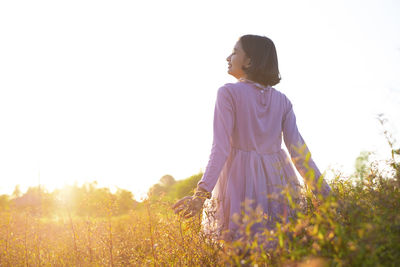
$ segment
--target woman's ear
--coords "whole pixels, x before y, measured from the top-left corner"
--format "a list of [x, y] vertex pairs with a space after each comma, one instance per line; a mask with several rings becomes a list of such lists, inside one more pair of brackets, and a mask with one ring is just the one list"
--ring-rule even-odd
[[251, 65], [251, 59], [248, 57], [247, 56], [245, 62], [244, 66], [245, 68], [249, 68]]

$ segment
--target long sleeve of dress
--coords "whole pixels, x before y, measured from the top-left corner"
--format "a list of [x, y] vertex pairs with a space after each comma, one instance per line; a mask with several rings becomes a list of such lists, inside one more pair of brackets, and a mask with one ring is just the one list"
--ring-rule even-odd
[[210, 192], [211, 192], [217, 182], [218, 178], [230, 152], [231, 146], [231, 136], [234, 125], [234, 108], [232, 96], [229, 92], [227, 87], [223, 86], [218, 89], [218, 90], [214, 113], [213, 132], [213, 142], [210, 157], [206, 168], [202, 178], [197, 185]]
[[323, 196], [327, 196], [331, 191], [331, 189], [324, 179], [321, 180], [319, 186], [318, 183], [320, 176], [321, 178], [321, 173], [313, 160], [310, 152], [306, 144], [298, 130], [296, 122], [296, 118], [290, 101], [286, 113], [284, 116], [282, 124], [283, 135], [285, 144], [288, 150], [294, 164], [296, 168], [306, 182], [310, 181], [313, 186], [313, 194], [322, 193]]

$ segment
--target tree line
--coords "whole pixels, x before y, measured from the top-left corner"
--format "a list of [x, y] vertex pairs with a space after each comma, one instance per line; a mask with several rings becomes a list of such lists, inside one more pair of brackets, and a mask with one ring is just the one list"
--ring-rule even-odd
[[[23, 212], [28, 212], [34, 215], [49, 217], [56, 215], [59, 211], [64, 211], [77, 216], [84, 216], [99, 217], [112, 215], [115, 216], [126, 214], [131, 211], [140, 208], [141, 203], [135, 200], [133, 193], [128, 190], [119, 188], [113, 193], [107, 187], [98, 187], [97, 182], [91, 182], [78, 186], [77, 184], [65, 186], [61, 189], [57, 189], [49, 193], [43, 185], [30, 187], [23, 194], [18, 184], [11, 195], [4, 194], [0, 196], [0, 212], [6, 212], [12, 210]], [[190, 194], [196, 186], [198, 181], [201, 180], [202, 172], [182, 180], [176, 181], [174, 177], [170, 175], [163, 175], [160, 180], [149, 189], [147, 195], [149, 200], [163, 199], [168, 200], [174, 200]]]

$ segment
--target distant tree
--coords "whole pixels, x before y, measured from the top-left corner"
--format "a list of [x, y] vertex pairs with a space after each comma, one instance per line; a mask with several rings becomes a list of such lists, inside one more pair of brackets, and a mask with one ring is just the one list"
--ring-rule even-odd
[[159, 197], [163, 195], [167, 192], [167, 188], [163, 186], [158, 183], [156, 184], [154, 184], [148, 191], [148, 195], [150, 198], [154, 198]]
[[82, 187], [80, 197], [81, 199], [78, 212], [79, 215], [101, 216], [105, 216], [116, 213], [115, 206], [115, 198], [112, 194], [108, 188], [96, 188], [94, 184], [89, 184]]
[[120, 214], [124, 214], [135, 208], [138, 203], [137, 202], [134, 198], [133, 194], [130, 191], [122, 189], [118, 189], [116, 193], [115, 192], [116, 198], [116, 203], [119, 215]]
[[20, 189], [20, 185], [16, 185], [14, 190], [12, 194], [13, 199], [14, 198], [18, 198], [21, 197], [22, 194]]
[[169, 175], [165, 175], [161, 177], [159, 181], [160, 185], [165, 187], [169, 187], [176, 183], [176, 181], [173, 176]]
[[66, 186], [56, 194], [58, 194], [57, 198], [63, 208], [78, 216], [103, 217], [111, 215], [117, 215], [124, 214], [136, 207], [137, 202], [134, 200], [133, 195], [130, 191], [122, 189], [118, 189], [114, 194], [110, 192], [109, 188], [97, 188], [97, 181], [89, 183], [85, 183], [80, 188], [76, 183], [72, 186]]
[[173, 190], [170, 195], [171, 198], [181, 198], [185, 196], [193, 194], [194, 191], [197, 186], [198, 181], [199, 182], [203, 175], [203, 173], [198, 173], [176, 183]]
[[369, 162], [369, 158], [371, 154], [371, 152], [366, 151], [362, 151], [355, 161], [355, 176], [358, 178], [363, 179], [367, 173], [368, 170], [370, 169], [368, 164]]
[[176, 181], [173, 176], [167, 174], [167, 175], [162, 176], [157, 184], [155, 184], [150, 188], [148, 192], [148, 196], [152, 198], [157, 198], [162, 196], [166, 194], [170, 191], [172, 187], [176, 182]]
[[[149, 189], [148, 194], [149, 198], [157, 198], [161, 197], [165, 199], [172, 200], [186, 196], [192, 194], [203, 174], [204, 173], [199, 173], [182, 180], [176, 181], [172, 176], [168, 175], [163, 176], [160, 180], [159, 183], [155, 184]], [[166, 183], [169, 186], [165, 186]]]
[[29, 187], [25, 194], [20, 197], [12, 199], [17, 209], [21, 209], [26, 210], [33, 214], [38, 215], [48, 215], [52, 213], [54, 209], [55, 200], [53, 199], [53, 195], [48, 193], [43, 187], [39, 186], [35, 187]]

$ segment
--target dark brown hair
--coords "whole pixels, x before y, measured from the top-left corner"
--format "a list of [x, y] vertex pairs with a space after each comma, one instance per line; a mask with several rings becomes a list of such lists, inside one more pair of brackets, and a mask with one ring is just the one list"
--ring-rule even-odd
[[273, 86], [279, 83], [281, 79], [280, 72], [279, 74], [277, 55], [275, 46], [271, 39], [264, 36], [252, 35], [245, 35], [241, 37], [240, 36], [239, 40], [243, 49], [246, 54], [250, 59], [250, 66], [243, 69], [247, 75], [248, 79], [264, 85], [268, 85]]

